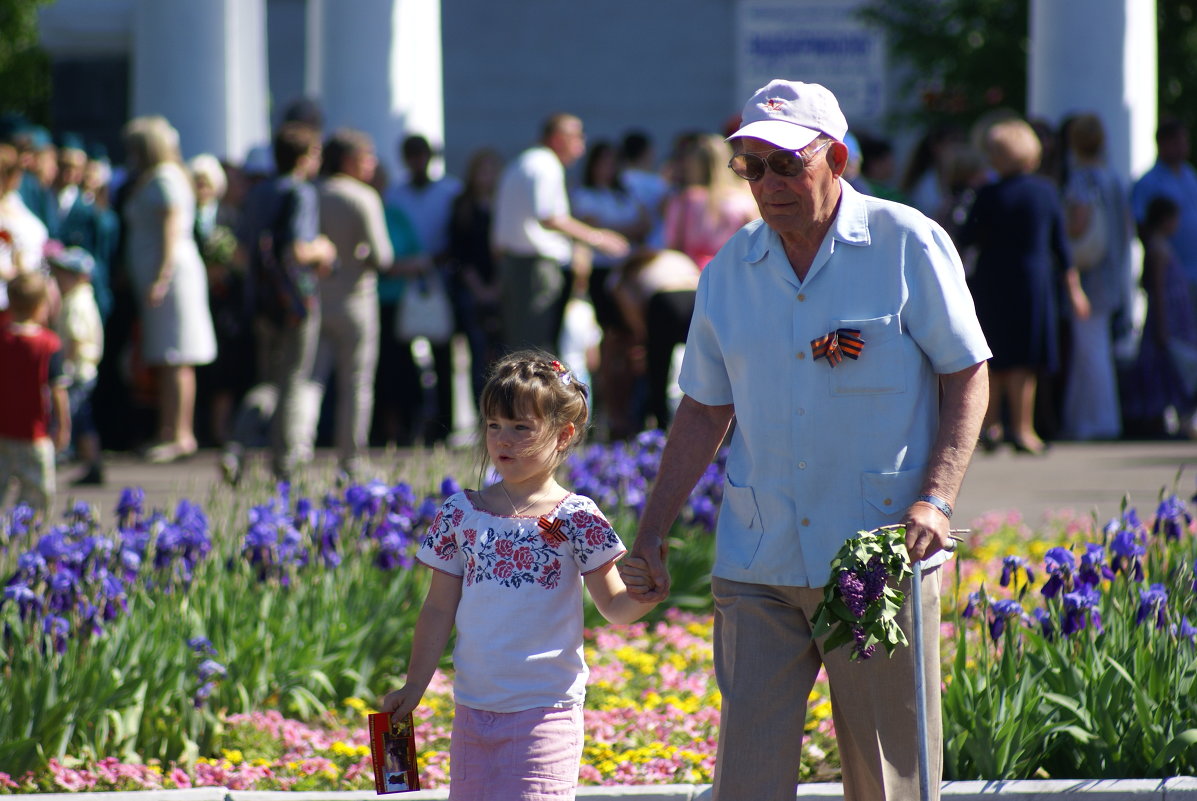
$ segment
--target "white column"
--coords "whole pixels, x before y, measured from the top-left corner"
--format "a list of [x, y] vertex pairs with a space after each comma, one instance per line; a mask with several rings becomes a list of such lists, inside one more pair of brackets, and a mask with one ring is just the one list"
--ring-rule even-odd
[[1028, 113], [1058, 124], [1065, 115], [1078, 112], [1094, 112], [1100, 116], [1106, 128], [1108, 164], [1130, 182], [1155, 163], [1154, 133], [1157, 122], [1157, 41], [1155, 0], [1031, 0]]
[[342, 125], [360, 129], [373, 136], [380, 157], [394, 176], [398, 165], [397, 144], [407, 133], [421, 133], [436, 147], [444, 144], [440, 0], [338, 0], [318, 3], [322, 9], [320, 58], [322, 78], [320, 96], [329, 130]]
[[179, 130], [184, 157], [206, 152], [240, 163], [250, 147], [269, 140], [265, 11], [265, 0], [136, 0], [133, 25], [132, 106], [133, 115], [162, 114]]

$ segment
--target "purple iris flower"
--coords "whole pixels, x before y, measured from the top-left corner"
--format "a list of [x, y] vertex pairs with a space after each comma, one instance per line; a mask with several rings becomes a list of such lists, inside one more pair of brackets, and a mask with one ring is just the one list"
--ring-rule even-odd
[[1132, 577], [1137, 582], [1142, 581], [1143, 573], [1140, 557], [1146, 553], [1145, 547], [1139, 543], [1137, 535], [1133, 530], [1121, 528], [1114, 535], [1109, 546], [1114, 555], [1111, 561], [1111, 569], [1116, 573], [1121, 572]]
[[187, 641], [188, 645], [194, 652], [212, 655], [216, 655], [216, 650], [208, 638], [201, 636], [191, 638]]
[[458, 481], [451, 476], [446, 476], [442, 481], [440, 487], [440, 496], [447, 498], [462, 491], [462, 487]]
[[28, 620], [31, 615], [40, 615], [43, 608], [43, 600], [31, 587], [23, 583], [11, 583], [4, 588], [3, 601], [0, 601], [0, 607], [6, 602], [11, 601], [15, 603], [22, 620]]
[[1084, 629], [1088, 623], [1092, 622], [1095, 631], [1102, 631], [1099, 607], [1101, 595], [1092, 585], [1082, 584], [1076, 591], [1067, 593], [1063, 595], [1064, 617], [1061, 628], [1063, 635], [1068, 636]]
[[201, 681], [206, 681], [216, 676], [222, 676], [226, 675], [227, 671], [225, 667], [211, 658], [202, 661], [197, 668], [197, 674]]
[[1044, 559], [1046, 572], [1050, 575], [1041, 592], [1045, 598], [1054, 598], [1062, 591], [1070, 591], [1073, 583], [1072, 579], [1076, 564], [1075, 557], [1068, 549], [1061, 547], [1053, 547], [1046, 552]]
[[1030, 569], [1028, 560], [1022, 557], [1013, 555], [1008, 555], [1003, 560], [1003, 567], [1000, 580], [1000, 586], [1005, 587], [1010, 585], [1019, 570], [1025, 571], [1028, 583], [1033, 583], [1034, 577], [1032, 570]]
[[1033, 610], [1032, 615], [1039, 622], [1044, 637], [1048, 640], [1054, 639], [1055, 630], [1051, 615], [1046, 609], [1038, 607]]
[[132, 521], [143, 514], [145, 497], [144, 491], [141, 487], [124, 488], [121, 494], [116, 509], [117, 518], [122, 526], [130, 525]]
[[978, 605], [981, 601], [981, 594], [978, 590], [969, 594], [965, 608], [961, 613], [962, 618], [970, 619], [976, 616], [978, 609]]
[[1192, 625], [1186, 616], [1182, 616], [1179, 626], [1174, 624], [1172, 627], [1172, 633], [1179, 637], [1189, 639], [1191, 642], [1197, 640], [1197, 628]]
[[1185, 503], [1176, 495], [1174, 494], [1162, 500], [1157, 509], [1156, 516], [1152, 529], [1153, 535], [1163, 533], [1166, 540], [1179, 540], [1183, 532], [1187, 530], [1192, 522], [1192, 517], [1186, 508]]
[[41, 554], [36, 551], [29, 551], [18, 557], [18, 575], [26, 578], [32, 580], [44, 575], [48, 568], [45, 558]]
[[34, 510], [29, 504], [22, 502], [14, 507], [10, 513], [6, 530], [7, 539], [14, 539], [19, 536], [23, 537], [29, 533], [34, 519]]
[[66, 535], [66, 529], [56, 526], [40, 538], [36, 547], [39, 554], [48, 561], [61, 560], [65, 558], [70, 554], [72, 546]]
[[204, 682], [196, 691], [193, 698], [194, 706], [198, 708], [202, 707], [204, 703], [214, 690], [217, 685], [213, 682]]
[[70, 623], [66, 618], [49, 613], [43, 620], [43, 632], [52, 639], [54, 650], [60, 654], [66, 652], [68, 639], [70, 634]]
[[1087, 543], [1086, 552], [1082, 556], [1077, 575], [1078, 579], [1081, 583], [1092, 585], [1098, 585], [1103, 579], [1111, 581], [1114, 577], [1114, 573], [1105, 562], [1105, 547], [1095, 543]]
[[1136, 625], [1141, 625], [1150, 617], [1154, 615], [1156, 629], [1163, 629], [1167, 623], [1166, 609], [1168, 594], [1164, 585], [1157, 583], [1146, 589], [1140, 589], [1141, 600], [1136, 617]]
[[1021, 618], [1024, 614], [1023, 608], [1019, 602], [1012, 600], [996, 600], [990, 606], [993, 616], [989, 623], [990, 635], [995, 642], [999, 640], [1004, 632], [1007, 620], [1016, 617]]

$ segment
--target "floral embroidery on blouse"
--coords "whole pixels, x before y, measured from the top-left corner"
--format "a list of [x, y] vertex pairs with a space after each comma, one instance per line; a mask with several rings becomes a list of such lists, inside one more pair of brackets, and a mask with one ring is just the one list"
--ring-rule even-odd
[[[543, 537], [537, 518], [494, 515], [474, 507], [464, 493], [448, 499], [433, 521], [423, 542], [423, 548], [444, 563], [463, 561], [465, 587], [492, 581], [504, 587], [517, 588], [527, 584], [554, 590], [562, 579], [562, 559], [573, 559], [584, 572], [587, 563], [623, 550], [622, 543], [608, 521], [587, 497], [570, 494], [547, 519], [561, 519], [560, 533], [566, 538], [555, 545]], [[470, 527], [458, 528], [467, 517]], [[580, 504], [590, 507], [569, 511]], [[469, 505], [467, 510], [458, 504]]]

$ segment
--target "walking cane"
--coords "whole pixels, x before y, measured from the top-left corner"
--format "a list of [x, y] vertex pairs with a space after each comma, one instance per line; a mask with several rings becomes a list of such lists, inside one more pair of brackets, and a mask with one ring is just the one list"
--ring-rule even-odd
[[[920, 790], [920, 801], [929, 801], [931, 797], [930, 790], [930, 778], [926, 688], [925, 683], [925, 661], [923, 633], [921, 579], [924, 567], [935, 567], [947, 561], [956, 549], [959, 537], [952, 537], [944, 549], [945, 555], [941, 556], [937, 554], [926, 560], [915, 561], [912, 565], [912, 589], [911, 596], [913, 624], [912, 634], [915, 660], [915, 681], [918, 759]], [[968, 530], [951, 530], [951, 534], [966, 534]]]

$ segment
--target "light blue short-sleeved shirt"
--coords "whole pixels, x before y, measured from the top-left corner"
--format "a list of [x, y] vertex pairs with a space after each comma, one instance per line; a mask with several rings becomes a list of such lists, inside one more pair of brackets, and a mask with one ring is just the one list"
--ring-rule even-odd
[[[759, 220], [744, 227], [725, 245], [701, 276], [679, 385], [688, 396], [705, 405], [734, 405], [736, 419], [717, 531], [716, 576], [737, 581], [793, 586], [822, 586], [829, 580], [830, 562], [844, 541], [859, 532], [897, 521], [919, 493], [938, 426], [938, 374], [958, 372], [992, 356], [979, 325], [958, 254], [945, 230], [913, 208], [860, 194], [841, 179], [842, 197], [837, 216], [802, 283], [795, 276], [777, 234]], [[865, 344], [858, 360], [845, 359], [836, 367], [813, 357], [811, 341], [838, 328], [859, 329]]]

